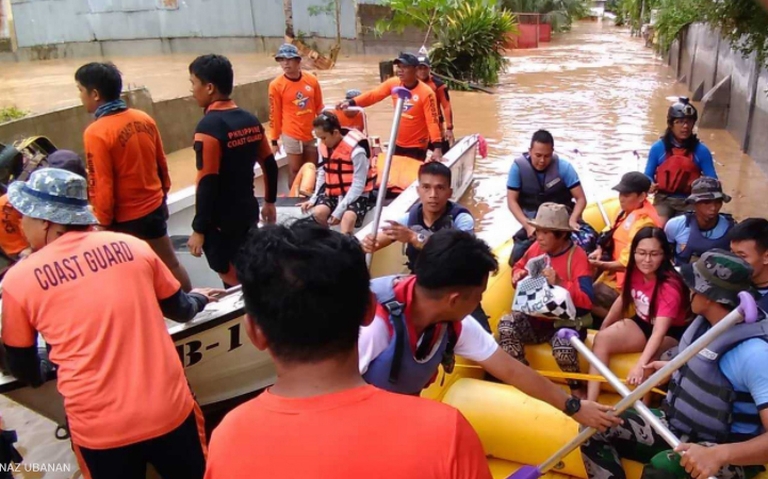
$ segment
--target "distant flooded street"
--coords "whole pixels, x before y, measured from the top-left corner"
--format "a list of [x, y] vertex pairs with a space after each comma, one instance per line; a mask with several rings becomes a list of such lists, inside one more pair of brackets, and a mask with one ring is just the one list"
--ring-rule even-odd
[[[685, 87], [676, 83], [669, 68], [639, 39], [630, 37], [628, 31], [611, 26], [606, 22], [576, 23], [572, 32], [556, 37], [553, 42], [534, 50], [510, 51], [510, 65], [495, 95], [471, 92], [452, 92], [457, 136], [480, 132], [489, 142], [489, 158], [479, 161], [473, 186], [463, 200], [478, 216], [478, 234], [494, 246], [507, 239], [516, 229], [515, 220], [506, 208], [506, 175], [513, 158], [527, 149], [531, 134], [538, 128], [548, 129], [555, 135], [557, 152], [577, 166], [590, 199], [609, 195], [612, 184], [625, 171], [643, 169], [648, 149], [664, 130], [666, 111], [673, 97], [687, 94]], [[14, 104], [25, 111], [40, 112], [75, 105], [79, 103], [73, 77], [75, 69], [85, 60], [73, 59], [31, 63], [7, 64], [0, 74], [0, 80], [4, 86], [0, 106]], [[748, 156], [742, 154], [735, 140], [725, 130], [699, 130], [699, 136], [714, 153], [724, 186], [735, 199], [725, 208], [739, 217], [758, 215], [760, 211], [754, 199], [767, 178]], [[145, 86], [156, 101], [189, 95], [187, 66], [195, 55], [174, 55], [161, 57], [133, 57], [112, 59], [123, 72], [126, 87]], [[341, 100], [346, 89], [356, 88], [364, 90], [378, 84], [378, 57], [345, 57], [334, 70], [316, 72], [321, 82], [326, 104], [332, 105]], [[238, 84], [276, 76], [280, 71], [271, 56], [237, 54], [230, 55]], [[190, 151], [170, 152], [175, 189], [190, 185], [194, 180], [194, 166]], [[392, 116], [392, 107], [387, 101], [368, 109], [371, 132], [386, 138]]]

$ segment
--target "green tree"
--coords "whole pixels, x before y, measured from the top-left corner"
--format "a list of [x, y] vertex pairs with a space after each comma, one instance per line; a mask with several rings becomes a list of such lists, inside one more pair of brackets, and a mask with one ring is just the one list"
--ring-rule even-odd
[[341, 40], [341, 27], [340, 23], [341, 11], [341, 0], [325, 0], [323, 4], [319, 5], [315, 5], [308, 7], [308, 13], [312, 16], [328, 16], [332, 18], [336, 31], [336, 44], [340, 46]]
[[[508, 35], [516, 33], [516, 19], [511, 13], [498, 9], [494, 0], [384, 0], [382, 4], [389, 7], [392, 11], [391, 17], [378, 21], [374, 30], [379, 34], [389, 31], [401, 32], [407, 27], [415, 27], [425, 31], [423, 46], [427, 46], [432, 35], [437, 39], [430, 56], [435, 71], [459, 80], [474, 81], [487, 85], [497, 84], [498, 76], [505, 68], [504, 48]], [[467, 87], [459, 84], [451, 84], [454, 89], [463, 89]]]
[[551, 24], [554, 31], [565, 31], [570, 29], [573, 21], [588, 16], [590, 9], [586, 0], [504, 0], [503, 5], [505, 9], [518, 13], [538, 13], [542, 15], [542, 21]]
[[[488, 85], [494, 85], [498, 83], [499, 74], [504, 71], [508, 63], [505, 57], [505, 45], [509, 35], [517, 34], [516, 19], [510, 12], [498, 9], [483, 2], [469, 0], [464, 2], [447, 16], [437, 32], [437, 41], [430, 55], [433, 68], [442, 73], [456, 79]], [[453, 89], [466, 89], [466, 85], [452, 84]]]
[[392, 12], [391, 17], [377, 21], [373, 32], [379, 36], [386, 32], [393, 31], [402, 33], [406, 27], [415, 27], [426, 32], [422, 45], [428, 45], [430, 37], [437, 25], [441, 23], [450, 12], [462, 4], [462, 0], [384, 0], [381, 4], [389, 7]]

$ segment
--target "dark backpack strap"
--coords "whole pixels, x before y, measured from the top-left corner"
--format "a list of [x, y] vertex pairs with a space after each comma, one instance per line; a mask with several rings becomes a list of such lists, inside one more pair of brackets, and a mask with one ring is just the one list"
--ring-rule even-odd
[[389, 379], [390, 383], [394, 384], [398, 381], [405, 345], [405, 324], [403, 312], [404, 312], [404, 305], [393, 298], [393, 299], [382, 304], [390, 316], [390, 320], [395, 331], [395, 349], [390, 370]]
[[441, 363], [446, 374], [450, 374], [453, 372], [455, 365], [455, 352], [454, 352], [458, 339], [455, 326], [453, 323], [448, 323], [446, 333], [448, 336], [448, 340]]

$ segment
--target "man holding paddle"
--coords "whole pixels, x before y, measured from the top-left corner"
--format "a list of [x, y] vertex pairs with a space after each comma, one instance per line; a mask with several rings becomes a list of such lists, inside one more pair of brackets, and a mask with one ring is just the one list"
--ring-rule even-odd
[[415, 275], [402, 277], [391, 276], [374, 279], [370, 288], [376, 295], [378, 304], [376, 316], [370, 324], [361, 328], [358, 345], [360, 371], [367, 382], [385, 390], [416, 396], [435, 379], [441, 364], [448, 373], [453, 370], [456, 355], [475, 361], [491, 375], [529, 395], [555, 407], [582, 424], [602, 430], [620, 423], [620, 419], [610, 412], [612, 408], [570, 396], [559, 387], [512, 357], [499, 347], [492, 334], [488, 333], [470, 315], [477, 307], [486, 288], [489, 275], [497, 269], [498, 264], [488, 245], [470, 233], [453, 229], [444, 229], [433, 234], [419, 255], [415, 265]]
[[[658, 414], [661, 420], [673, 433], [684, 441], [676, 450], [682, 457], [671, 455], [665, 439], [633, 409], [622, 413], [623, 424], [604, 433], [596, 434], [580, 448], [589, 479], [625, 479], [619, 457], [644, 462], [643, 478], [668, 479], [691, 477], [701, 479], [712, 477], [748, 479], [756, 475], [768, 460], [768, 371], [763, 365], [768, 364], [768, 323], [765, 319], [752, 323], [741, 323], [729, 328], [673, 375], [668, 394]], [[732, 253], [721, 250], [706, 252], [696, 263], [682, 266], [682, 275], [691, 292], [692, 311], [699, 315], [685, 332], [679, 346], [680, 352], [721, 321], [739, 304], [738, 293], [751, 290], [751, 267]], [[666, 362], [656, 361], [646, 366], [649, 371], [661, 368]]]
[[405, 102], [402, 114], [402, 123], [398, 133], [394, 154], [408, 157], [421, 161], [426, 161], [428, 149], [434, 151], [430, 161], [442, 161], [442, 137], [439, 120], [437, 102], [435, 94], [429, 87], [418, 79], [416, 72], [419, 62], [415, 55], [408, 53], [402, 53], [394, 62], [397, 67], [397, 77], [388, 79], [376, 88], [353, 98], [341, 102], [336, 108], [343, 110], [351, 106], [367, 107], [380, 102], [390, 96], [397, 102], [397, 96], [392, 93], [393, 88], [398, 86], [407, 88], [411, 92], [411, 96]]

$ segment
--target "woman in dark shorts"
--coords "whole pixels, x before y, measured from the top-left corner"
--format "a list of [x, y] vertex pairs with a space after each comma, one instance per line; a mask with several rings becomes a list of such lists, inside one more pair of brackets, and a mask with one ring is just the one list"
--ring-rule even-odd
[[[691, 316], [688, 291], [682, 279], [673, 267], [673, 253], [663, 230], [656, 227], [646, 227], [639, 230], [633, 239], [622, 293], [615, 301], [594, 340], [593, 351], [606, 365], [613, 354], [642, 353], [627, 377], [629, 385], [639, 385], [644, 379], [644, 366], [659, 357], [664, 352], [677, 344]], [[588, 399], [597, 401], [600, 390], [600, 382], [591, 381], [588, 385]], [[590, 367], [590, 374], [599, 374], [595, 368]]]

